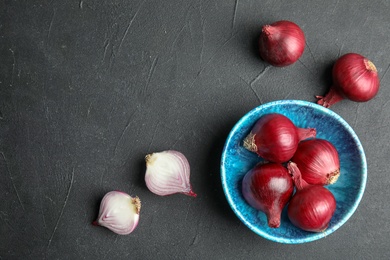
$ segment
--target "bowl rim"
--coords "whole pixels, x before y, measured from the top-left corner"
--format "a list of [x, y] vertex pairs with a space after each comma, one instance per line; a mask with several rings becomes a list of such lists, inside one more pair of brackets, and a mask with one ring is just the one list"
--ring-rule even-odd
[[[364, 193], [367, 181], [367, 163], [365, 153], [362, 145], [357, 135], [353, 129], [343, 118], [333, 111], [329, 109], [312, 102], [300, 100], [276, 100], [258, 106], [254, 108], [241, 117], [231, 130], [225, 142], [221, 158], [220, 170], [221, 172], [221, 178], [224, 194], [230, 206], [238, 218], [250, 229], [255, 233], [269, 240], [276, 242], [288, 244], [298, 244], [310, 242], [323, 238], [337, 230], [340, 227], [353, 215], [359, 205]], [[340, 221], [330, 228], [323, 232], [317, 233], [313, 236], [298, 239], [290, 238], [276, 237], [265, 232], [247, 221], [244, 215], [238, 210], [230, 193], [229, 192], [226, 177], [225, 164], [227, 156], [227, 149], [232, 139], [243, 123], [255, 114], [266, 108], [281, 105], [285, 105], [288, 104], [310, 107], [317, 109], [334, 118], [342, 124], [351, 135], [357, 146], [362, 158], [361, 164], [362, 168], [362, 177], [361, 182], [356, 199], [355, 200], [351, 207], [341, 219]]]

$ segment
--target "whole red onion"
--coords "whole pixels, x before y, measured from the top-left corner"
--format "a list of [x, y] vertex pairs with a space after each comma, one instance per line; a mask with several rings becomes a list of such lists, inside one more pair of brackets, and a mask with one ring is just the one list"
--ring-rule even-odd
[[317, 103], [325, 107], [329, 107], [345, 98], [357, 102], [365, 102], [370, 100], [378, 94], [380, 83], [376, 67], [372, 62], [363, 56], [355, 53], [348, 53], [339, 58], [334, 65], [332, 70], [333, 84], [326, 96], [316, 96], [318, 100]]
[[262, 59], [274, 66], [282, 67], [287, 66], [296, 62], [300, 57], [303, 53], [305, 46], [305, 37], [303, 32], [300, 27], [296, 24], [290, 21], [282, 20], [262, 27], [262, 32], [259, 39], [259, 49], [260, 55]]
[[297, 164], [299, 171], [293, 171], [292, 173], [295, 179], [301, 178], [309, 184], [322, 185], [334, 184], [338, 180], [340, 173], [340, 164], [338, 152], [332, 143], [324, 139], [315, 138], [310, 140], [305, 140], [299, 143], [296, 151], [291, 161]]
[[319, 185], [310, 185], [302, 189], [298, 189], [290, 201], [287, 211], [289, 218], [293, 225], [306, 231], [319, 232], [326, 230], [336, 209], [336, 201], [332, 193], [324, 187]]
[[268, 225], [273, 228], [276, 228], [280, 226], [280, 219], [282, 210], [288, 202], [292, 195], [294, 189], [293, 182], [286, 168], [280, 164], [274, 163], [260, 163], [246, 173], [242, 182], [242, 192], [245, 199], [252, 207], [265, 213], [268, 221]]
[[268, 161], [280, 163], [290, 160], [294, 154], [298, 146], [299, 141], [305, 139], [316, 136], [316, 130], [313, 128], [297, 128], [291, 120], [282, 114], [274, 113], [263, 115], [259, 120], [258, 120], [244, 140], [243, 144], [246, 149], [256, 153], [261, 157]]

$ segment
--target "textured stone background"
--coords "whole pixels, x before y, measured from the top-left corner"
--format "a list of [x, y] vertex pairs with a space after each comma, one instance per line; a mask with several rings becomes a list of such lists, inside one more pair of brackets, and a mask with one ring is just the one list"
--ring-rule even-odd
[[[110, 0], [51, 0], [0, 0], [0, 259], [353, 259], [388, 259], [390, 255], [387, 249], [390, 240], [389, 163], [390, 79], [388, 71], [390, 63], [390, 2], [385, 0], [325, 1], [182, 0]], [[368, 164], [368, 182], [361, 204], [349, 221], [333, 234], [323, 239], [305, 245], [284, 245], [265, 240], [252, 232], [238, 220], [225, 200], [220, 180], [220, 157], [227, 134], [240, 117], [259, 104], [282, 99], [299, 99], [315, 102], [315, 95], [325, 94], [331, 84], [331, 66], [339, 56], [349, 52], [357, 52], [371, 59], [378, 68], [382, 87], [376, 98], [367, 103], [340, 102], [331, 108], [354, 128], [365, 150]], [[145, 168], [144, 157], [147, 153], [175, 148], [187, 155], [192, 168], [191, 179], [194, 190], [199, 195], [196, 199], [181, 195], [158, 197], [147, 190], [143, 179]], [[307, 43], [304, 54], [296, 64], [284, 68], [268, 67], [258, 56], [256, 49], [261, 26], [282, 19], [294, 21], [305, 31]], [[140, 197], [143, 203], [139, 226], [129, 236], [119, 236], [106, 229], [92, 226], [91, 222], [96, 218], [101, 197], [110, 190], [121, 190]]]

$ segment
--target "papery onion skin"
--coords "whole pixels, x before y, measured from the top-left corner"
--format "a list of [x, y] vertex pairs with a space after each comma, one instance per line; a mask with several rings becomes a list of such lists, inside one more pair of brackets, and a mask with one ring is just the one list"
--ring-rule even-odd
[[293, 182], [295, 187], [299, 190], [311, 185], [311, 184], [308, 183], [302, 178], [301, 173], [296, 163], [290, 161], [289, 163], [288, 161], [287, 168], [289, 173], [292, 177]]
[[111, 191], [106, 194], [103, 198], [100, 205], [99, 214], [97, 220], [92, 223], [95, 225], [99, 225], [107, 228], [116, 233], [120, 235], [127, 235], [133, 232], [137, 226], [139, 222], [139, 217], [141, 206], [141, 200], [137, 197], [132, 197], [125, 192], [117, 191]]
[[317, 96], [317, 103], [325, 107], [329, 107], [345, 98], [357, 102], [365, 102], [370, 100], [376, 96], [379, 90], [380, 82], [377, 70], [373, 62], [361, 55], [356, 53], [347, 53], [339, 58], [335, 63], [332, 70], [333, 85], [330, 89], [326, 96]]
[[245, 199], [250, 206], [265, 213], [267, 217], [269, 227], [276, 228], [280, 227], [280, 219], [282, 210], [288, 202], [292, 195], [294, 189], [293, 182], [286, 168], [280, 164], [274, 163], [260, 163], [247, 172], [242, 181], [242, 193]]
[[307, 183], [315, 185], [323, 185], [334, 184], [338, 179], [340, 175], [340, 162], [338, 152], [334, 145], [330, 142], [324, 139], [314, 138], [316, 139], [304, 140], [298, 144], [298, 148], [291, 160], [296, 163], [300, 171], [302, 179], [304, 179]]
[[304, 33], [300, 27], [296, 24], [290, 21], [282, 20], [262, 27], [262, 32], [259, 39], [259, 49], [260, 55], [265, 61], [274, 66], [282, 67], [290, 65], [296, 62], [300, 58], [304, 51], [305, 45], [305, 37]]
[[336, 201], [334, 195], [329, 190], [322, 186], [318, 185], [310, 185], [296, 192], [290, 201], [287, 210], [288, 216], [293, 225], [306, 231], [315, 232], [322, 232], [327, 229], [336, 209]]
[[258, 154], [261, 157], [269, 161], [279, 163], [286, 162], [292, 158], [298, 146], [299, 141], [307, 138], [316, 137], [316, 130], [313, 128], [297, 128], [291, 120], [282, 114], [274, 113], [263, 115], [255, 124], [243, 142], [243, 146], [247, 149]]
[[165, 196], [180, 193], [193, 197], [197, 197], [197, 194], [193, 192], [190, 182], [190, 166], [186, 157], [180, 152], [173, 150], [164, 151], [150, 154], [145, 156], [146, 165], [145, 182], [149, 190], [155, 194], [161, 196]]

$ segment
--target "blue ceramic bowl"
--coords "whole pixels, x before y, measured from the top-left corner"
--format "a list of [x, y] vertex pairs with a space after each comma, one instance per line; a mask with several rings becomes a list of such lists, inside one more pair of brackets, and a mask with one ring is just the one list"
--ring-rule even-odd
[[[277, 242], [289, 244], [295, 244], [315, 241], [332, 233], [345, 223], [355, 211], [363, 195], [367, 177], [367, 169], [366, 160], [363, 148], [356, 134], [346, 121], [331, 110], [310, 102], [294, 100], [283, 100], [268, 103], [255, 108], [238, 121], [228, 136], [222, 155], [221, 166], [221, 176], [223, 188], [228, 202], [240, 220], [255, 233], [267, 239]], [[250, 131], [255, 122], [262, 116], [270, 113], [280, 113], [292, 120], [297, 127], [306, 128], [317, 128], [317, 137], [330, 141], [337, 149], [339, 153], [341, 173], [339, 179], [335, 184], [326, 186], [335, 196], [337, 204], [336, 210], [327, 230], [320, 233], [306, 232], [292, 225], [287, 216], [286, 208], [282, 214], [281, 226], [277, 228], [269, 228], [265, 214], [254, 209], [246, 203], [241, 192], [241, 183], [244, 176], [249, 170], [261, 160], [257, 155], [245, 149], [242, 145], [242, 141]]]

